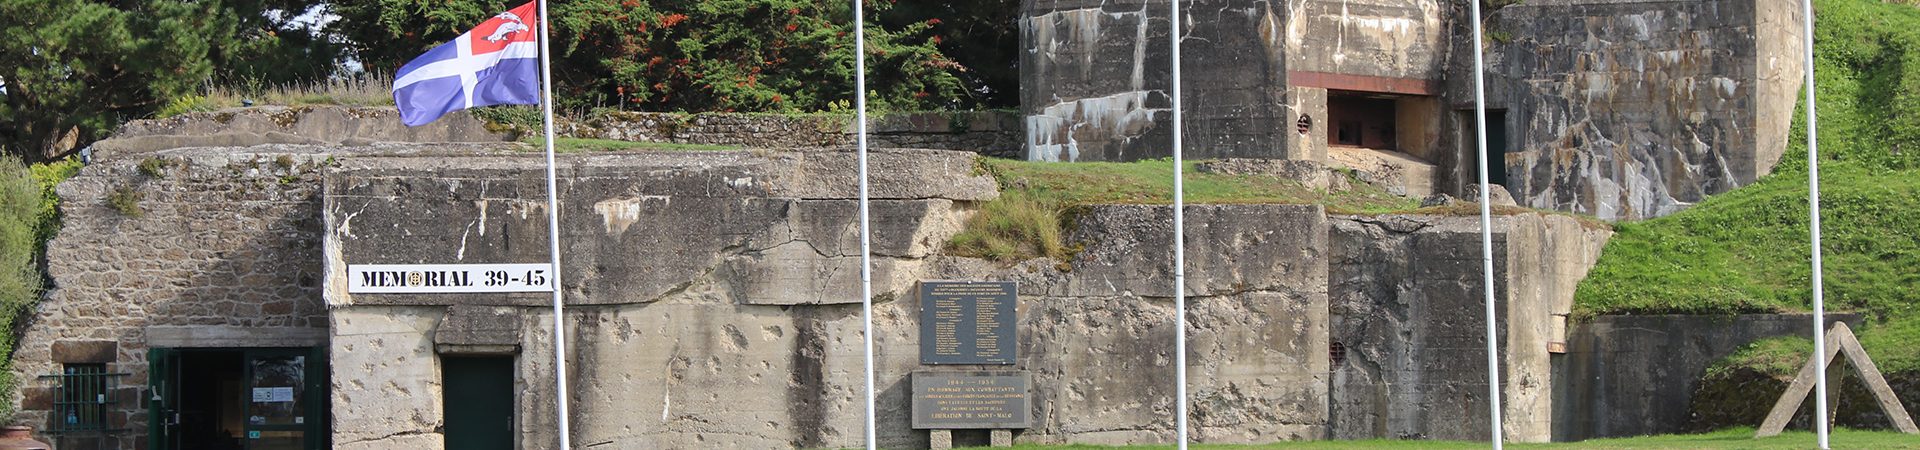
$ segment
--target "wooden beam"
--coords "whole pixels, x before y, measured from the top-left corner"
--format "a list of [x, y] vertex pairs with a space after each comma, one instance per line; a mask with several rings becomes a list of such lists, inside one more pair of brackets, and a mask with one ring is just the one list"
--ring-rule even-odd
[[1825, 354], [1812, 357], [1778, 400], [1756, 433], [1756, 438], [1779, 435], [1814, 387], [1816, 371], [1832, 363], [1837, 356], [1844, 354], [1857, 377], [1863, 381], [1889, 419], [1899, 431], [1909, 434], [1920, 434], [1919, 430], [1873, 362], [1869, 358], [1857, 339], [1844, 322], [1835, 322], [1826, 337]]

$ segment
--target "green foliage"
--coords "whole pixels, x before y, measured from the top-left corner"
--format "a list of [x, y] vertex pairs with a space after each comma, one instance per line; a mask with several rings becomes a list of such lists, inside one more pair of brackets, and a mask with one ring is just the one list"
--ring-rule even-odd
[[150, 157], [141, 161], [137, 166], [138, 172], [145, 176], [152, 178], [165, 178], [167, 174], [168, 169], [174, 166], [175, 162], [164, 158], [156, 157]]
[[475, 117], [485, 122], [488, 130], [496, 132], [525, 133], [540, 133], [543, 126], [543, 115], [540, 107], [523, 105], [501, 105], [469, 109], [469, 113]]
[[[24, 167], [18, 158], [0, 156], [0, 394], [10, 394], [16, 384], [10, 366], [14, 337], [11, 332], [16, 318], [25, 313], [38, 299], [44, 283], [37, 261], [43, 253], [45, 241], [57, 226], [57, 197], [52, 197], [51, 186], [73, 172], [66, 167], [78, 167], [61, 163], [49, 166]], [[8, 412], [0, 406], [0, 417]]]
[[[854, 65], [851, 3], [810, 0], [674, 0], [642, 2], [635, 0], [583, 0], [552, 5], [556, 67], [568, 69], [556, 74], [556, 95], [565, 109], [579, 109], [626, 104], [633, 108], [658, 111], [825, 111], [833, 101], [852, 97]], [[392, 70], [426, 50], [521, 2], [492, 0], [381, 0], [334, 4], [349, 39], [362, 44], [356, 53], [369, 68]], [[875, 109], [924, 109], [947, 106], [946, 100], [964, 97], [965, 87], [955, 73], [965, 69], [940, 54], [926, 22], [889, 28], [870, 21], [866, 27], [869, 103]], [[870, 14], [891, 8], [892, 2], [869, 2]]]
[[109, 2], [93, 0], [0, 0], [0, 40], [11, 44], [0, 47], [0, 77], [5, 79], [7, 92], [0, 100], [0, 145], [31, 161], [49, 160], [100, 138], [124, 120], [148, 116], [208, 81], [219, 82], [242, 78], [278, 82], [318, 78], [333, 70], [334, 45], [284, 23], [294, 14], [269, 15], [262, 12], [275, 9], [299, 11], [313, 2], [296, 0], [232, 1], [151, 0], [130, 2]]
[[1006, 263], [1037, 257], [1048, 257], [1060, 261], [1069, 261], [1072, 255], [1062, 237], [1065, 227], [1067, 207], [1057, 199], [1023, 191], [1006, 191], [998, 198], [985, 204], [980, 211], [968, 219], [962, 232], [953, 237], [948, 248], [954, 255], [984, 258]]
[[[1823, 166], [1830, 162], [1842, 162], [1866, 168], [1890, 170], [1920, 169], [1920, 8], [1868, 0], [1817, 0], [1815, 39], [1816, 88], [1819, 101], [1819, 143]], [[1776, 167], [1776, 172], [1804, 174], [1806, 169], [1804, 103], [1795, 115], [1789, 150]]]
[[125, 216], [132, 218], [139, 218], [144, 216], [144, 210], [140, 204], [144, 197], [144, 193], [136, 187], [124, 185], [113, 188], [108, 194], [107, 199], [108, 205]]

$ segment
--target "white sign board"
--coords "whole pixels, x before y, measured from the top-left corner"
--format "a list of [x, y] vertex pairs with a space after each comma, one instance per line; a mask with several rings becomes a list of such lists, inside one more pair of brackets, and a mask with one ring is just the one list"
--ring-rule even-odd
[[348, 293], [489, 293], [512, 292], [551, 292], [551, 264], [424, 264], [412, 265], [366, 264], [348, 266]]
[[257, 387], [253, 389], [252, 395], [254, 403], [262, 403], [293, 402], [293, 387]]

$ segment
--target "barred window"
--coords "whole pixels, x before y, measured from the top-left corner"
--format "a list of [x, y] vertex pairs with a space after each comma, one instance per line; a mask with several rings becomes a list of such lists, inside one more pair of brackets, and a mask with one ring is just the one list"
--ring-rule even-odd
[[54, 414], [50, 431], [59, 432], [105, 430], [106, 426], [106, 411], [109, 400], [110, 375], [106, 371], [105, 363], [64, 364], [63, 373], [56, 375], [59, 379], [54, 398]]

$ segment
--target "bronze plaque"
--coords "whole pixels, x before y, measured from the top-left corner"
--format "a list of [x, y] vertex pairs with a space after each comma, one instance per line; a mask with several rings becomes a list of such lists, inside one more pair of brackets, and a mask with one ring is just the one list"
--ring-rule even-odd
[[912, 377], [912, 429], [1022, 429], [1030, 427], [1031, 417], [1030, 375], [1024, 371], [958, 371], [954, 372], [915, 372]]

